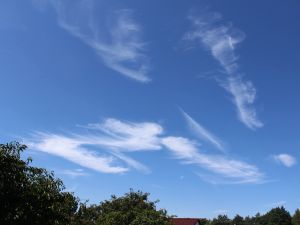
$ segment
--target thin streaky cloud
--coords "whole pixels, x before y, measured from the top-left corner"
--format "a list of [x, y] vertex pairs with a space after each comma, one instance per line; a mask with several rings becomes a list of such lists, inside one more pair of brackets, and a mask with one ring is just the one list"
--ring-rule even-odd
[[100, 132], [100, 134], [82, 137], [80, 138], [88, 143], [90, 142], [104, 147], [109, 148], [121, 150], [126, 152], [131, 151], [136, 151], [159, 150], [161, 149], [159, 136], [163, 134], [163, 128], [159, 124], [151, 122], [142, 122], [138, 123], [134, 122], [123, 121], [112, 118], [106, 118], [102, 123], [90, 124], [86, 128]]
[[73, 138], [61, 135], [41, 133], [36, 133], [33, 138], [29, 145], [32, 149], [40, 151], [63, 158], [79, 165], [83, 167], [95, 170], [99, 172], [108, 173], [123, 173], [128, 171], [128, 168], [123, 167], [119, 166], [114, 166], [116, 158], [109, 156], [101, 155], [94, 151], [87, 149], [84, 145], [85, 143], [80, 140]]
[[297, 162], [296, 158], [291, 155], [285, 153], [281, 153], [283, 154], [273, 155], [272, 157], [275, 161], [287, 167], [291, 167], [297, 164]]
[[222, 141], [217, 137], [198, 122], [194, 120], [191, 116], [181, 109], [181, 113], [182, 113], [191, 131], [200, 139], [210, 143], [218, 149], [222, 151], [224, 151], [224, 145]]
[[[93, 49], [107, 67], [127, 77], [145, 84], [151, 80], [148, 75], [149, 71], [149, 57], [145, 54], [146, 50], [146, 44], [142, 40], [142, 27], [134, 20], [133, 16], [134, 12], [132, 10], [126, 9], [117, 10], [109, 14], [112, 22], [107, 26], [96, 24], [97, 19], [93, 17], [93, 4], [96, 2], [92, 0], [79, 0], [72, 2], [68, 2], [60, 0], [48, 0], [53, 7], [57, 14], [57, 18], [59, 26], [84, 43]], [[76, 18], [76, 15], [80, 15], [80, 19]]]
[[184, 38], [187, 40], [199, 40], [206, 49], [210, 51], [212, 55], [220, 64], [225, 70], [228, 74], [232, 74], [236, 72], [238, 68], [238, 62], [237, 64], [238, 57], [235, 52], [237, 45], [244, 40], [245, 36], [243, 32], [239, 30], [234, 28], [231, 24], [222, 24], [218, 23], [223, 19], [220, 13], [205, 12], [200, 15], [189, 15], [188, 18], [193, 24], [193, 30], [187, 33]]
[[206, 169], [206, 170], [218, 175], [225, 179], [233, 184], [252, 183], [261, 183], [264, 179], [264, 174], [260, 172], [258, 168], [245, 162], [229, 158], [222, 155], [211, 155], [198, 152], [198, 147], [196, 143], [186, 138], [180, 137], [174, 137], [170, 136], [162, 139], [162, 144], [168, 149], [179, 159], [183, 162], [189, 164], [194, 164]]
[[263, 184], [272, 182], [274, 181], [270, 180], [265, 179], [263, 173], [260, 174], [262, 174], [261, 178], [257, 179], [229, 179], [223, 176], [219, 176], [215, 174], [199, 172], [197, 172], [199, 171], [195, 172], [195, 175], [201, 178], [202, 180], [215, 186], [224, 185], [240, 185], [249, 183], [258, 184]]
[[232, 99], [234, 103], [236, 106], [239, 120], [244, 123], [247, 127], [253, 130], [263, 127], [263, 123], [258, 119], [257, 118], [257, 114], [255, 109], [253, 106], [254, 103], [256, 98], [256, 90], [254, 86], [251, 81], [245, 81], [239, 76], [233, 77], [235, 76], [232, 76], [227, 79], [227, 83], [226, 83], [222, 86], [231, 94], [233, 98]]
[[218, 209], [214, 211], [214, 214], [221, 215], [227, 215], [228, 214], [228, 210], [224, 209]]
[[95, 170], [99, 172], [116, 174], [128, 172], [132, 168], [143, 173], [149, 173], [150, 169], [141, 162], [139, 162], [129, 155], [133, 152], [144, 152], [145, 155], [147, 151], [167, 150], [171, 152], [176, 158], [185, 164], [192, 164], [200, 167], [213, 174], [222, 178], [230, 180], [232, 184], [247, 183], [261, 183], [264, 179], [264, 175], [254, 166], [240, 160], [233, 159], [228, 156], [220, 155], [206, 154], [199, 151], [199, 144], [195, 141], [182, 137], [169, 136], [165, 134], [162, 126], [157, 123], [151, 122], [137, 122], [123, 121], [113, 118], [108, 118], [100, 123], [89, 124], [86, 128], [88, 132], [76, 134], [66, 134], [68, 135], [55, 134], [37, 133], [31, 137], [29, 146], [33, 149], [63, 158], [79, 165], [83, 167]]
[[145, 174], [147, 174], [151, 172], [150, 168], [149, 168], [141, 163], [126, 155], [120, 152], [112, 152], [112, 154], [129, 165], [131, 167]]
[[193, 26], [192, 30], [186, 33], [183, 39], [191, 41], [198, 40], [211, 54], [215, 60], [219, 62], [227, 75], [227, 77], [218, 83], [227, 91], [231, 94], [234, 105], [235, 105], [239, 120], [250, 129], [254, 130], [263, 126], [263, 123], [258, 119], [256, 111], [253, 105], [254, 105], [256, 97], [256, 89], [251, 81], [244, 81], [239, 71], [238, 58], [236, 52], [237, 45], [245, 39], [245, 34], [241, 31], [235, 28], [230, 24], [222, 23], [222, 17], [219, 13], [205, 12], [200, 15], [191, 15], [188, 17]]
[[[157, 123], [147, 122], [138, 123], [121, 121], [113, 118], [107, 118], [101, 123], [90, 124], [84, 127], [95, 132], [65, 135], [57, 134], [47, 134], [38, 132], [32, 137], [32, 141], [30, 141], [30, 146], [34, 149], [64, 158], [75, 163], [87, 168], [106, 173], [123, 173], [128, 171], [132, 168], [144, 173], [150, 173], [150, 169], [146, 166], [125, 154], [126, 152], [147, 151], [159, 150], [162, 148], [159, 136], [163, 131], [162, 127]], [[124, 163], [129, 167], [119, 166], [114, 166], [124, 164]]]
[[86, 176], [90, 175], [83, 170], [81, 169], [72, 169], [74, 170], [68, 169], [64, 169], [66, 170], [58, 171], [58, 174], [66, 175], [72, 178], [73, 178], [81, 177]]

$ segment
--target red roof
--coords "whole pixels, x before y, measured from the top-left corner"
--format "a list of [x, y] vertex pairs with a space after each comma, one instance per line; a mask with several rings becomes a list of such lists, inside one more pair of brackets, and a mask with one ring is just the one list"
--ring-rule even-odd
[[174, 225], [195, 225], [198, 221], [200, 225], [199, 219], [191, 218], [173, 218], [172, 221]]

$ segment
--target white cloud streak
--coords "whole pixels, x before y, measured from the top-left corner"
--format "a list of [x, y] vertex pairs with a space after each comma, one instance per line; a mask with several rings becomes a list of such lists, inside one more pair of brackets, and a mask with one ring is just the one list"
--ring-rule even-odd
[[88, 138], [82, 137], [82, 139], [86, 139], [87, 142], [91, 142], [101, 146], [114, 149], [118, 149], [124, 151], [132, 151], [153, 150], [157, 150], [161, 149], [158, 136], [163, 133], [163, 128], [159, 124], [148, 122], [138, 123], [121, 121], [113, 118], [107, 118], [103, 123], [93, 124], [88, 125], [87, 128], [99, 131], [105, 134], [105, 135], [99, 138], [99, 136], [89, 136]]
[[84, 176], [88, 176], [88, 174], [81, 169], [75, 169], [73, 170], [67, 169], [65, 170], [60, 171], [57, 173], [61, 174], [66, 175], [72, 178], [82, 177]]
[[186, 164], [193, 164], [201, 167], [212, 173], [230, 180], [233, 183], [257, 183], [263, 179], [263, 174], [254, 166], [242, 161], [236, 160], [220, 155], [210, 155], [199, 152], [198, 145], [195, 141], [182, 137], [167, 136], [159, 124], [151, 122], [142, 122], [138, 123], [134, 122], [122, 121], [113, 118], [109, 118], [100, 123], [86, 125], [87, 132], [83, 134], [64, 135], [37, 133], [33, 137], [30, 145], [33, 149], [57, 156], [68, 160], [84, 167], [105, 173], [123, 173], [127, 172], [132, 168], [144, 173], [150, 173], [150, 168], [128, 156], [134, 152], [154, 151], [168, 149], [177, 159]]
[[233, 28], [230, 24], [228, 25], [225, 24], [223, 25], [218, 24], [222, 17], [219, 13], [205, 13], [200, 16], [194, 16], [190, 15], [188, 18], [193, 22], [194, 30], [186, 34], [185, 38], [189, 40], [200, 40], [204, 47], [208, 49], [211, 53], [213, 57], [217, 60], [226, 71], [229, 74], [235, 73], [238, 67], [237, 61], [238, 57], [236, 55], [234, 51], [237, 44], [241, 42], [245, 38], [245, 34], [238, 30]]
[[112, 154], [129, 165], [131, 167], [143, 173], [147, 174], [151, 172], [149, 168], [141, 163], [137, 161], [132, 158], [131, 158], [120, 152], [112, 152]]
[[185, 111], [181, 110], [182, 113], [191, 131], [199, 138], [205, 141], [210, 143], [218, 149], [222, 151], [224, 151], [224, 146], [222, 141], [212, 133], [206, 129], [206, 128], [196, 121], [188, 114]]
[[251, 81], [244, 81], [238, 71], [238, 57], [235, 52], [237, 45], [244, 40], [245, 34], [240, 30], [233, 28], [231, 24], [226, 24], [221, 22], [222, 18], [221, 14], [206, 12], [199, 16], [189, 16], [189, 19], [192, 23], [194, 29], [185, 35], [185, 40], [199, 40], [204, 47], [210, 51], [212, 55], [220, 64], [224, 69], [228, 76], [220, 85], [227, 90], [232, 96], [232, 98], [237, 110], [239, 120], [249, 128], [254, 130], [263, 126], [263, 124], [257, 117], [255, 108], [253, 106], [256, 96], [256, 90]]
[[291, 155], [287, 154], [277, 154], [279, 155], [274, 155], [273, 158], [275, 161], [287, 167], [291, 167], [297, 164], [297, 160]]
[[198, 165], [213, 173], [220, 175], [228, 180], [228, 183], [260, 183], [264, 178], [264, 174], [261, 173], [258, 168], [245, 162], [232, 159], [225, 157], [221, 155], [211, 155], [199, 153], [196, 143], [188, 139], [180, 137], [167, 137], [162, 139], [163, 145], [173, 152], [174, 155], [185, 163]]
[[[35, 134], [31, 143], [31, 147], [37, 150], [61, 157], [87, 168], [106, 173], [123, 173], [129, 171], [129, 168], [133, 168], [144, 173], [149, 173], [150, 169], [146, 166], [123, 153], [126, 152], [130, 152], [152, 150], [158, 150], [162, 148], [158, 136], [162, 134], [163, 129], [159, 124], [147, 122], [142, 123], [126, 122], [111, 118], [107, 118], [102, 123], [90, 124], [85, 127], [90, 131], [95, 131], [85, 134], [65, 135], [38, 133]], [[121, 164], [121, 161], [129, 166], [127, 167], [114, 165]], [[99, 155], [99, 152], [106, 152], [106, 154]]]
[[74, 138], [69, 137], [61, 135], [41, 133], [37, 133], [34, 138], [34, 141], [30, 143], [30, 147], [37, 150], [66, 159], [81, 166], [95, 170], [99, 172], [108, 173], [123, 173], [129, 170], [127, 168], [118, 166], [114, 166], [115, 160], [112, 156], [99, 155], [97, 152], [89, 150], [82, 145], [86, 144], [86, 143]]
[[133, 11], [126, 9], [116, 11], [110, 15], [111, 23], [107, 25], [100, 25], [96, 22], [99, 18], [94, 18], [93, 13], [93, 6], [95, 5], [95, 1], [91, 0], [77, 0], [73, 1], [53, 0], [48, 0], [55, 10], [57, 14], [58, 24], [69, 33], [93, 49], [102, 60], [107, 67], [127, 77], [140, 82], [145, 83], [151, 81], [148, 75], [149, 69], [149, 59], [145, 53], [145, 48], [146, 44], [141, 39], [142, 30], [141, 26], [133, 19]]
[[253, 130], [254, 130], [263, 126], [263, 124], [258, 118], [257, 120], [257, 115], [256, 111], [253, 107], [254, 102], [256, 97], [256, 90], [253, 85], [252, 82], [248, 81], [243, 81], [242, 78], [237, 76], [238, 77], [230, 77], [228, 80], [227, 84], [224, 85], [225, 89], [230, 93], [231, 93], [233, 97], [233, 101], [237, 108], [238, 117], [240, 121], [244, 123], [247, 127]]
[[221, 215], [227, 215], [228, 214], [228, 210], [224, 209], [218, 209], [214, 211], [214, 214]]

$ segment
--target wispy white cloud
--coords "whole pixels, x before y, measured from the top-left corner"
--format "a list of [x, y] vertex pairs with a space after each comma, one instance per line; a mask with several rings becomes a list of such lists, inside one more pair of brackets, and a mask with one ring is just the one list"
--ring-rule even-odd
[[206, 12], [201, 15], [189, 15], [189, 20], [193, 23], [194, 29], [193, 31], [189, 32], [185, 35], [185, 39], [192, 40], [200, 40], [204, 47], [210, 51], [212, 55], [221, 65], [225, 69], [227, 73], [231, 74], [235, 72], [238, 67], [237, 60], [238, 58], [234, 51], [236, 48], [237, 44], [244, 40], [245, 34], [238, 29], [234, 29], [231, 24], [220, 24], [222, 17], [219, 13], [214, 13]]
[[212, 155], [200, 153], [198, 149], [197, 143], [185, 138], [179, 137], [167, 137], [162, 139], [162, 143], [170, 150], [172, 151], [177, 158], [188, 164], [195, 164], [200, 166], [204, 168], [209, 171], [219, 175], [227, 179], [228, 183], [261, 183], [264, 179], [264, 174], [260, 172], [258, 168], [245, 162], [229, 158], [222, 155]]
[[227, 81], [224, 85], [225, 89], [230, 93], [231, 93], [233, 97], [233, 101], [237, 108], [238, 117], [240, 121], [244, 123], [247, 127], [254, 130], [254, 129], [259, 128], [263, 126], [263, 123], [257, 118], [257, 114], [256, 111], [253, 106], [256, 96], [256, 90], [253, 85], [251, 81], [244, 81], [240, 76], [232, 77], [229, 77]]
[[[128, 152], [152, 150], [158, 150], [162, 148], [158, 136], [162, 134], [163, 130], [159, 124], [148, 122], [140, 123], [126, 122], [111, 118], [107, 118], [102, 123], [90, 124], [84, 127], [91, 131], [95, 131], [82, 134], [63, 135], [59, 134], [49, 134], [37, 132], [33, 137], [30, 146], [34, 149], [64, 158], [75, 163], [87, 168], [106, 173], [122, 173], [127, 172], [131, 167], [144, 173], [149, 173], [150, 169], [146, 166], [123, 153]], [[121, 162], [125, 163], [129, 167], [119, 166]]]
[[41, 133], [36, 133], [36, 135], [31, 139], [33, 139], [29, 144], [31, 148], [66, 159], [77, 164], [82, 166], [88, 168], [101, 172], [106, 173], [123, 173], [129, 170], [127, 168], [118, 166], [114, 166], [115, 161], [114, 157], [105, 155], [101, 155], [94, 151], [88, 149], [84, 144], [89, 144], [77, 139], [61, 135]]
[[184, 111], [182, 109], [181, 111], [189, 127], [194, 134], [199, 138], [205, 141], [210, 143], [220, 150], [224, 151], [224, 145], [222, 141], [212, 133], [206, 129], [206, 128], [196, 121], [189, 115]]
[[105, 134], [100, 137], [98, 135], [94, 136], [82, 137], [82, 139], [86, 139], [87, 142], [91, 142], [102, 146], [114, 149], [125, 151], [132, 151], [153, 150], [157, 150], [161, 149], [159, 141], [159, 135], [163, 134], [163, 129], [160, 125], [156, 123], [146, 122], [138, 123], [122, 121], [112, 118], [107, 118], [103, 123], [91, 124], [88, 125], [87, 128], [99, 131]]
[[[38, 133], [32, 137], [30, 147], [36, 150], [64, 158], [83, 167], [106, 173], [123, 173], [128, 171], [132, 168], [145, 173], [149, 173], [150, 169], [142, 163], [137, 161], [128, 155], [134, 152], [154, 151], [168, 149], [177, 159], [186, 164], [193, 164], [201, 167], [212, 173], [225, 178], [231, 181], [231, 183], [257, 183], [264, 178], [263, 174], [254, 166], [242, 161], [232, 159], [226, 156], [220, 155], [204, 154], [199, 151], [199, 146], [197, 142], [183, 137], [178, 137], [168, 136], [163, 132], [163, 128], [159, 124], [151, 122], [130, 122], [109, 118], [100, 123], [90, 124], [84, 127], [87, 129], [85, 133], [65, 135]], [[68, 174], [75, 175], [74, 171], [69, 171]], [[77, 171], [76, 174], [81, 175], [81, 171]]]
[[150, 173], [150, 169], [146, 166], [136, 160], [135, 160], [120, 152], [112, 152], [112, 154], [129, 165], [130, 167], [142, 172], [146, 174]]
[[[133, 19], [133, 11], [126, 9], [118, 10], [108, 15], [107, 11], [105, 16], [110, 18], [110, 23], [101, 25], [96, 21], [98, 20], [94, 15], [93, 8], [96, 3], [94, 0], [77, 0], [73, 1], [53, 0], [48, 0], [48, 3], [53, 6], [57, 14], [58, 24], [69, 33], [93, 49], [102, 60], [107, 67], [125, 76], [137, 81], [145, 83], [151, 81], [148, 75], [149, 69], [149, 57], [145, 54], [146, 50], [145, 48], [146, 44], [142, 40], [142, 27]], [[97, 16], [101, 15], [106, 11], [104, 10], [100, 15], [98, 12]], [[35, 0], [34, 3], [39, 6]]]
[[65, 169], [67, 170], [58, 171], [59, 175], [60, 174], [66, 175], [72, 178], [82, 177], [84, 176], [88, 176], [88, 173], [84, 172], [84, 170], [82, 169], [75, 169], [73, 170], [69, 169]]
[[193, 25], [193, 30], [185, 34], [185, 40], [199, 40], [204, 47], [210, 51], [212, 55], [220, 64], [224, 69], [228, 76], [227, 78], [220, 82], [221, 86], [223, 87], [232, 95], [233, 101], [237, 109], [238, 116], [241, 122], [245, 124], [248, 128], [253, 129], [259, 128], [263, 126], [263, 123], [257, 117], [255, 108], [253, 106], [256, 96], [256, 90], [251, 81], [244, 81], [238, 70], [239, 67], [238, 62], [238, 57], [235, 51], [238, 44], [244, 40], [245, 34], [241, 31], [235, 28], [230, 24], [222, 23], [222, 17], [219, 13], [205, 12], [200, 15], [190, 15], [189, 18]]
[[227, 215], [228, 211], [229, 210], [223, 209], [218, 209], [214, 211], [214, 214], [221, 215]]
[[277, 162], [287, 167], [291, 167], [297, 164], [297, 160], [291, 155], [287, 154], [282, 153], [284, 154], [273, 155], [272, 158]]

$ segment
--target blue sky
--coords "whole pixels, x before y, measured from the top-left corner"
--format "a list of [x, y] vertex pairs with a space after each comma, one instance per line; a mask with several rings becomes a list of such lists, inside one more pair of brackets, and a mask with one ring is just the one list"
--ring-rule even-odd
[[283, 2], [278, 0], [254, 1], [195, 1], [150, 1], [36, 0], [28, 1], [5, 0], [0, 2], [0, 99], [1, 105], [0, 128], [1, 142], [19, 140], [29, 145], [28, 155], [33, 156], [35, 165], [45, 167], [64, 180], [67, 190], [73, 191], [83, 200], [89, 199], [92, 204], [108, 198], [112, 194], [121, 195], [131, 188], [151, 193], [151, 199], [161, 199], [159, 206], [180, 217], [213, 217], [222, 212], [231, 216], [238, 213], [244, 216], [266, 211], [275, 206], [283, 205], [292, 212], [300, 205], [300, 201], [296, 198], [300, 185], [299, 173], [300, 147], [299, 131], [300, 127], [299, 78], [300, 3], [295, 0]]

